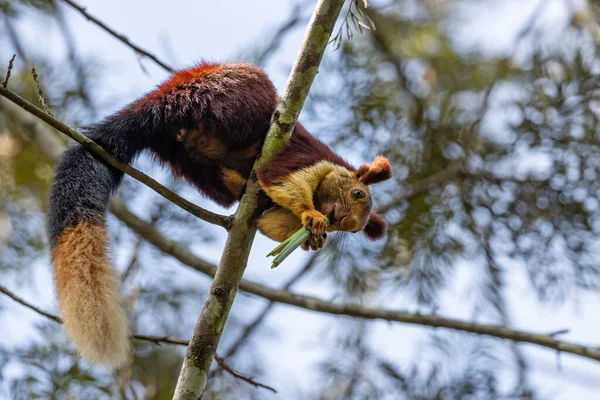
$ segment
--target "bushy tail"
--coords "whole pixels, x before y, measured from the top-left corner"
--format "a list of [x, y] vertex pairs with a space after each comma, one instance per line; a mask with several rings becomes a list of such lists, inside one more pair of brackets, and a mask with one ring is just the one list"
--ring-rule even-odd
[[[127, 322], [120, 300], [120, 277], [111, 265], [108, 239], [105, 226], [106, 212], [111, 194], [118, 186], [122, 178], [122, 173], [104, 162], [78, 144], [66, 152], [57, 169], [51, 191], [49, 204], [48, 231], [52, 251], [53, 275], [59, 306], [67, 333], [82, 356], [91, 362], [115, 368], [123, 364], [129, 355], [129, 336]], [[130, 163], [135, 156], [148, 145], [150, 130], [144, 128], [144, 120], [133, 113], [123, 111], [88, 130], [88, 135], [121, 162]]]

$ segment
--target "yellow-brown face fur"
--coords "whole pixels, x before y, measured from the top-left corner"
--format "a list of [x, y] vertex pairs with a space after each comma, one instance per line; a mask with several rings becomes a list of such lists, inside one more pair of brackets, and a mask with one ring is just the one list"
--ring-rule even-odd
[[277, 205], [259, 218], [258, 227], [267, 236], [275, 240], [283, 241], [302, 226], [311, 228], [311, 236], [306, 245], [315, 250], [322, 247], [327, 236], [325, 232], [339, 231], [354, 232], [363, 231], [369, 240], [378, 240], [385, 234], [386, 224], [382, 217], [372, 211], [372, 199], [369, 185], [391, 178], [391, 166], [385, 157], [378, 156], [369, 164], [365, 164], [355, 171], [327, 161], [321, 161], [310, 166], [299, 170], [271, 182], [261, 182], [261, 187]]
[[317, 189], [314, 200], [315, 206], [318, 210], [329, 218], [329, 224], [327, 228], [329, 232], [336, 231], [359, 232], [367, 225], [372, 207], [371, 191], [367, 185], [359, 181], [355, 174], [349, 171], [342, 173], [338, 169], [325, 177]]

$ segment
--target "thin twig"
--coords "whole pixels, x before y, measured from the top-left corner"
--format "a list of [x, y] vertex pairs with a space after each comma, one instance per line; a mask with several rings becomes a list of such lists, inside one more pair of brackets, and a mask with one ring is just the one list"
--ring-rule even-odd
[[525, 181], [509, 176], [498, 176], [489, 171], [482, 169], [471, 171], [464, 168], [460, 162], [454, 162], [448, 166], [412, 184], [406, 186], [400, 193], [400, 194], [387, 203], [375, 209], [377, 213], [385, 213], [393, 208], [398, 206], [404, 201], [408, 200], [433, 188], [461, 176], [476, 179], [483, 179], [499, 185], [505, 182], [512, 182], [521, 184]]
[[534, 29], [535, 23], [543, 12], [546, 7], [548, 6], [549, 2], [545, 0], [539, 0], [536, 6], [529, 16], [528, 20], [525, 23], [514, 38], [512, 45], [508, 47], [509, 51], [512, 51], [514, 57], [514, 53], [518, 48], [518, 47], [528, 34]]
[[0, 285], [0, 292], [6, 295], [18, 303], [49, 319], [62, 324], [62, 320], [57, 316], [50, 313], [46, 312], [39, 308], [26, 301], [4, 287]]
[[124, 284], [137, 266], [139, 265], [138, 262], [139, 252], [140, 252], [143, 241], [139, 236], [134, 246], [133, 253], [130, 261], [127, 266], [124, 270], [120, 277], [121, 280], [121, 284]]
[[11, 76], [11, 72], [13, 68], [13, 64], [16, 56], [16, 54], [13, 54], [8, 64], [8, 65], [6, 73], [5, 78], [2, 83], [2, 87], [6, 88], [10, 77]]
[[223, 358], [222, 358], [215, 354], [215, 360], [220, 368], [224, 370], [234, 377], [241, 380], [245, 381], [250, 384], [258, 388], [262, 387], [276, 393], [278, 392], [275, 389], [269, 386], [263, 384], [256, 381], [250, 376], [246, 376], [239, 373], [234, 370], [225, 362]]
[[548, 336], [555, 337], [561, 335], [568, 334], [570, 331], [570, 329], [562, 329], [560, 330], [554, 331], [547, 334]]
[[[44, 110], [49, 116], [53, 117], [53, 116], [52, 112], [51, 112], [40, 83], [35, 68], [32, 68], [31, 73], [36, 86], [39, 100]], [[6, 88], [6, 86], [3, 87]]]
[[88, 20], [96, 25], [132, 49], [138, 54], [149, 58], [166, 71], [172, 72], [173, 68], [153, 54], [133, 43], [124, 35], [117, 32], [99, 19], [89, 14], [84, 7], [71, 0], [62, 0], [81, 14]]
[[253, 57], [253, 63], [259, 66], [265, 65], [267, 60], [279, 47], [287, 34], [297, 26], [300, 21], [302, 16], [301, 12], [305, 4], [299, 3], [294, 6], [287, 21], [284, 21], [272, 36], [271, 40], [257, 55]]
[[76, 82], [76, 90], [83, 103], [91, 112], [91, 116], [96, 117], [97, 113], [92, 100], [91, 86], [85, 68], [86, 63], [79, 58], [76, 41], [71, 31], [68, 20], [65, 15], [65, 9], [56, 2], [52, 2], [52, 6], [55, 12], [59, 28], [63, 36], [67, 51], [67, 56], [72, 69], [75, 74]]
[[109, 164], [144, 184], [165, 198], [197, 217], [210, 223], [218, 225], [227, 229], [232, 221], [229, 217], [217, 214], [196, 205], [185, 199], [142, 172], [126, 164], [120, 162], [95, 142], [84, 135], [51, 116], [7, 88], [0, 87], [0, 95], [6, 98], [30, 113], [34, 115], [59, 131], [65, 134], [81, 144], [89, 150], [93, 152]]
[[[233, 376], [234, 378], [242, 380], [258, 388], [264, 388], [276, 393], [278, 392], [272, 387], [258, 382], [251, 376], [246, 375], [236, 371], [232, 367], [228, 365], [224, 358], [217, 355], [215, 355], [215, 360], [220, 369], [223, 370]], [[189, 341], [185, 339], [173, 338], [169, 336], [159, 336], [135, 334], [131, 336], [137, 340], [148, 341], [158, 345], [164, 343], [169, 344], [187, 346], [189, 345]]]
[[482, 105], [479, 111], [478, 116], [467, 131], [467, 136], [463, 143], [464, 149], [470, 149], [473, 145], [473, 141], [475, 137], [477, 128], [479, 127], [488, 110], [490, 104], [491, 96], [499, 81], [505, 77], [509, 70], [509, 61], [510, 57], [514, 58], [519, 46], [529, 33], [533, 30], [535, 23], [548, 3], [546, 0], [539, 0], [535, 8], [529, 16], [527, 21], [514, 38], [512, 43], [508, 48], [511, 54], [506, 60], [500, 60], [493, 80], [489, 86], [485, 89]]
[[[415, 106], [414, 117], [415, 121], [415, 125], [419, 125], [424, 120], [424, 116], [427, 105], [424, 99], [419, 96], [411, 87], [405, 74], [401, 57], [394, 51], [388, 39], [390, 36], [386, 36], [384, 27], [383, 18], [375, 9], [371, 8], [366, 13], [374, 22], [379, 28], [370, 31], [370, 35], [373, 41], [374, 46], [382, 52], [384, 56], [394, 69], [396, 74], [396, 78], [399, 85], [408, 96]], [[396, 37], [392, 35], [391, 37]]]
[[147, 335], [135, 334], [131, 336], [138, 340], [146, 341], [151, 342], [157, 345], [166, 344], [179, 345], [186, 346], [189, 344], [189, 340], [178, 338], [173, 338], [169, 336], [163, 336]]
[[[0, 292], [4, 294], [23, 306], [57, 323], [64, 324], [61, 318], [53, 314], [47, 312], [23, 299], [4, 287], [0, 285]], [[258, 388], [261, 387], [277, 393], [275, 389], [269, 386], [256, 381], [250, 376], [244, 375], [236, 371], [226, 363], [222, 357], [216, 356], [215, 359], [219, 367], [234, 377], [234, 378], [242, 380]], [[132, 338], [142, 341], [147, 341], [159, 345], [163, 343], [167, 344], [188, 346], [189, 341], [185, 339], [175, 338], [168, 336], [159, 336], [149, 335], [133, 334]]]

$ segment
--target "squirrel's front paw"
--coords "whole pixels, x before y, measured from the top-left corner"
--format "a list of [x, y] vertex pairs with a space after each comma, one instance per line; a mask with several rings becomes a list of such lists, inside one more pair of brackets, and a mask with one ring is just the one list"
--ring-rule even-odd
[[309, 248], [313, 250], [317, 250], [323, 247], [327, 237], [326, 233], [323, 234], [319, 236], [317, 236], [312, 235], [301, 245], [304, 250], [309, 250]]
[[302, 223], [304, 227], [310, 227], [311, 231], [311, 236], [320, 237], [325, 233], [327, 225], [327, 217], [315, 209], [307, 211], [304, 211], [301, 216]]

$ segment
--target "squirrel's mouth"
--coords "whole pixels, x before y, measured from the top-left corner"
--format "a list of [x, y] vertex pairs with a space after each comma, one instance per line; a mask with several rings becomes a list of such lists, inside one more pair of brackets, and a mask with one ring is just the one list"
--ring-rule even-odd
[[330, 204], [325, 206], [322, 212], [328, 219], [329, 224], [328, 227], [328, 231], [334, 231], [338, 230], [342, 231], [353, 232], [363, 228], [358, 229], [356, 225], [357, 219], [348, 213], [344, 211], [339, 204], [335, 203], [336, 204]]
[[329, 225], [334, 225], [338, 223], [338, 222], [335, 215], [335, 207], [333, 207], [331, 211], [325, 215], [328, 217], [329, 221]]

